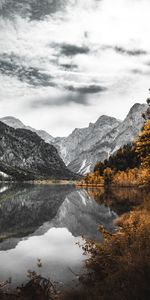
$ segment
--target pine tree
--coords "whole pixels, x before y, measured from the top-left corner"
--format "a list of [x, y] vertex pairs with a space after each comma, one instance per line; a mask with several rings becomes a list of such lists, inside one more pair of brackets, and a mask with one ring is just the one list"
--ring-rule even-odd
[[150, 119], [148, 119], [145, 124], [143, 129], [139, 136], [139, 138], [137, 142], [136, 143], [136, 150], [139, 155], [141, 162], [143, 167], [150, 169]]

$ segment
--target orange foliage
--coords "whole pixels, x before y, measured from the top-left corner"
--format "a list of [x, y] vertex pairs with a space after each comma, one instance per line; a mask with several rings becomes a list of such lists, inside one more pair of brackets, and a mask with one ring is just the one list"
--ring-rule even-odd
[[91, 186], [103, 185], [104, 183], [103, 177], [99, 175], [99, 173], [97, 170], [96, 172], [90, 173], [87, 174], [84, 179], [76, 183], [78, 184], [75, 185], [80, 186], [88, 186], [93, 185]]
[[148, 169], [139, 168], [141, 169], [136, 168], [134, 169], [130, 169], [124, 172], [125, 171], [120, 171], [116, 173], [113, 177], [113, 179], [112, 183], [116, 185], [125, 186], [143, 185], [148, 184], [146, 183], [150, 182], [150, 173]]
[[150, 293], [149, 281], [150, 277], [150, 212], [145, 204], [144, 204], [142, 209], [137, 209], [125, 215], [118, 219], [117, 225], [120, 229], [113, 235], [109, 234], [101, 225], [100, 230], [104, 237], [104, 244], [96, 243], [91, 241], [86, 243], [84, 249], [86, 253], [90, 254], [90, 258], [88, 259], [86, 264], [88, 269], [90, 270], [85, 282], [89, 287], [89, 294], [93, 295], [86, 299], [109, 300], [131, 300], [135, 299], [140, 300], [145, 299], [143, 300], [149, 299]]

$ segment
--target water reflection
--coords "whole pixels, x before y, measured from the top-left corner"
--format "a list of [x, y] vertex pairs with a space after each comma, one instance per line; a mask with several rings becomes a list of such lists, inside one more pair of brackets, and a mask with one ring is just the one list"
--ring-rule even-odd
[[15, 249], [0, 252], [0, 280], [3, 281], [11, 277], [13, 286], [19, 285], [27, 281], [26, 273], [27, 275], [27, 270], [34, 270], [39, 273], [37, 266], [37, 258], [41, 259], [43, 266], [40, 272], [42, 276], [46, 277], [50, 277], [52, 281], [62, 282], [67, 285], [71, 285], [75, 278], [70, 269], [76, 273], [80, 273], [81, 266], [83, 261], [82, 250], [76, 243], [79, 242], [83, 243], [80, 238], [74, 238], [72, 234], [65, 228], [59, 229], [51, 228], [44, 234], [40, 236], [32, 236], [25, 240], [20, 241], [17, 245]]
[[117, 188], [112, 187], [108, 189], [101, 188], [97, 189], [87, 189], [87, 192], [91, 198], [93, 198], [96, 202], [100, 204], [104, 204], [107, 208], [108, 207], [119, 215], [129, 211], [133, 207], [142, 204], [144, 200], [146, 200], [149, 195], [145, 189], [135, 188], [131, 188], [125, 187], [121, 188], [117, 187]]
[[11, 276], [13, 280], [13, 284], [17, 285], [26, 280], [26, 274], [28, 269], [33, 270], [37, 270], [36, 263], [38, 257], [43, 261], [42, 275], [48, 277], [50, 276], [52, 280], [61, 281], [65, 284], [70, 284], [74, 278], [74, 274], [70, 272], [70, 268], [77, 273], [80, 271], [83, 260], [82, 250], [75, 242], [82, 242], [81, 236], [88, 238], [103, 240], [97, 229], [99, 224], [103, 224], [107, 230], [114, 232], [115, 228], [113, 221], [116, 217], [116, 213], [103, 203], [99, 203], [95, 201], [93, 195], [83, 189], [76, 190], [73, 186], [23, 185], [12, 185], [0, 187], [0, 264], [0, 280], [4, 280]]
[[100, 205], [90, 197], [87, 191], [83, 189], [84, 190], [76, 190], [68, 195], [63, 203], [60, 207], [55, 218], [50, 223], [44, 224], [45, 229], [50, 226], [59, 228], [60, 227], [64, 227], [68, 229], [74, 236], [83, 236], [86, 238], [103, 239], [97, 229], [99, 224], [101, 224], [109, 231], [114, 232], [115, 228], [112, 221], [116, 218], [116, 214], [103, 204]]
[[27, 236], [34, 231], [47, 220], [51, 220], [56, 214], [60, 205], [62, 204], [65, 199], [67, 194], [73, 190], [73, 186], [58, 186], [27, 185], [23, 185], [19, 186], [17, 185], [13, 185], [8, 188], [4, 190], [5, 186], [1, 187], [0, 200], [0, 234], [1, 240], [5, 239], [9, 237], [20, 237]]

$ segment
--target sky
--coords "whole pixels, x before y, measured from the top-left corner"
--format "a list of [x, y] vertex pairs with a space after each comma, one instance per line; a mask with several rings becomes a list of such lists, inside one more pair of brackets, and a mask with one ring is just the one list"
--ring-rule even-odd
[[122, 120], [135, 102], [144, 103], [150, 87], [150, 24], [149, 20], [150, 0], [25, 0], [0, 0], [0, 117], [9, 116], [17, 117], [26, 124], [38, 129], [44, 129], [54, 136], [67, 136], [74, 128], [87, 127], [89, 122], [94, 122], [103, 114], [113, 116]]

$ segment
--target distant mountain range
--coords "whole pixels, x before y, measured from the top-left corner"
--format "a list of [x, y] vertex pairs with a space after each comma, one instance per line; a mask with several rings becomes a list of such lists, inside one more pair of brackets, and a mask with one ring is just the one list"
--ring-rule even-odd
[[[144, 121], [142, 117], [142, 113], [146, 111], [147, 106], [143, 104], [136, 103], [130, 110], [128, 114], [125, 119], [121, 121], [115, 118], [103, 115], [94, 123], [90, 123], [88, 127], [81, 129], [77, 128], [67, 137], [57, 137], [55, 138], [46, 132], [41, 130], [36, 130], [28, 126], [26, 126], [19, 120], [13, 117], [7, 117], [0, 119], [4, 123], [16, 129], [21, 128], [29, 130], [27, 135], [32, 135], [32, 132], [34, 132], [47, 143], [51, 144], [57, 149], [60, 156], [69, 169], [73, 172], [83, 174], [92, 171], [97, 161], [102, 161], [107, 158], [121, 147], [126, 144], [131, 142], [135, 140], [144, 123]], [[22, 133], [27, 131], [24, 130]]]

